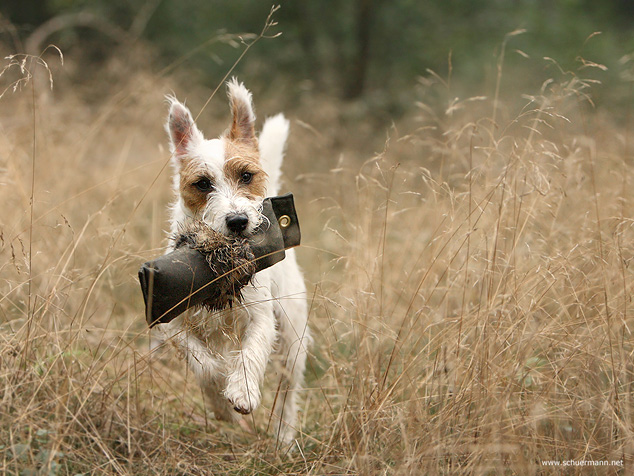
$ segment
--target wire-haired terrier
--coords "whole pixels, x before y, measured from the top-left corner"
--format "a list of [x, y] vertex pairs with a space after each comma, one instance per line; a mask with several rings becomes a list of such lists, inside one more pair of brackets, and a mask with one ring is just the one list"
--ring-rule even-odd
[[[204, 309], [197, 309], [158, 327], [165, 339], [169, 339], [181, 349], [204, 391], [217, 420], [240, 421], [240, 415], [252, 413], [261, 403], [261, 386], [267, 365], [273, 351], [280, 356], [283, 366], [279, 388], [272, 413], [276, 433], [282, 442], [291, 443], [296, 433], [297, 398], [303, 384], [307, 349], [310, 339], [307, 323], [306, 288], [293, 251], [289, 249], [284, 260], [269, 268], [257, 273], [242, 291], [242, 299], [223, 311], [213, 313]], [[235, 79], [227, 83], [232, 119], [230, 128], [218, 138], [207, 140], [197, 127], [189, 110], [174, 98], [168, 98], [170, 107], [166, 129], [169, 136], [174, 168], [174, 186], [177, 197], [171, 208], [172, 236], [193, 221], [201, 221], [215, 231], [225, 235], [247, 237], [262, 223], [262, 199], [277, 194], [289, 123], [282, 113], [267, 119], [258, 138], [254, 128], [255, 118], [251, 93]]]

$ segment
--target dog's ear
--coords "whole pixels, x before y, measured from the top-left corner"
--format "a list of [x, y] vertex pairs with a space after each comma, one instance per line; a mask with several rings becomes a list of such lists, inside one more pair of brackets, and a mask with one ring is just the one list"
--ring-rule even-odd
[[232, 123], [228, 138], [232, 140], [255, 144], [256, 140], [254, 125], [255, 121], [255, 117], [251, 94], [246, 88], [243, 83], [239, 83], [236, 78], [232, 78], [227, 84], [228, 90], [228, 95], [232, 112]]
[[195, 124], [189, 109], [173, 97], [167, 97], [170, 107], [166, 129], [170, 139], [170, 151], [177, 157], [187, 155], [188, 152], [194, 145], [203, 140], [203, 135]]

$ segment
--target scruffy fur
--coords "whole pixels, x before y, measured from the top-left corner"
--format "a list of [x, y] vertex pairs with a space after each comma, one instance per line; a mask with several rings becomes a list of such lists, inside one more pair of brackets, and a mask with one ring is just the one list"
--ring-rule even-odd
[[247, 238], [231, 238], [214, 231], [202, 221], [194, 221], [188, 227], [180, 232], [177, 237], [173, 237], [175, 250], [184, 245], [203, 253], [209, 266], [217, 277], [214, 283], [214, 295], [202, 303], [208, 311], [220, 311], [232, 306], [234, 302], [242, 302], [242, 296], [241, 290], [251, 279], [256, 272], [255, 257]]
[[[288, 249], [285, 260], [256, 274], [248, 285], [242, 289], [242, 302], [216, 313], [206, 309], [189, 312], [167, 324], [158, 326], [163, 338], [174, 343], [181, 349], [204, 391], [217, 419], [238, 421], [241, 414], [249, 414], [259, 406], [261, 399], [260, 388], [270, 355], [275, 351], [283, 362], [279, 390], [272, 413], [275, 431], [281, 441], [291, 443], [296, 435], [297, 398], [303, 384], [307, 348], [310, 338], [307, 323], [306, 288], [293, 251]], [[258, 138], [255, 132], [255, 116], [250, 92], [234, 78], [227, 86], [232, 119], [229, 129], [217, 139], [206, 140], [195, 124], [190, 111], [174, 98], [168, 98], [170, 109], [166, 126], [173, 158], [176, 200], [172, 207], [172, 236], [196, 222], [224, 235], [246, 237], [256, 229], [262, 220], [261, 209], [263, 198], [277, 194], [282, 160], [289, 127], [288, 121], [281, 114], [267, 120]]]

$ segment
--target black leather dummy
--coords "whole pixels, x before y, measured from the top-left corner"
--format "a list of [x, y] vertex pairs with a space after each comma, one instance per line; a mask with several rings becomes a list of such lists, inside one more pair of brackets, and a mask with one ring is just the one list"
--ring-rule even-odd
[[[218, 299], [226, 287], [222, 280], [227, 278], [227, 273], [220, 275], [210, 265], [204, 253], [185, 245], [154, 260], [144, 263], [139, 270], [139, 279], [145, 303], [147, 324], [151, 327], [156, 324], [169, 322], [189, 308]], [[301, 235], [292, 194], [266, 198], [263, 203], [263, 214], [267, 219], [248, 240], [248, 247], [254, 257], [255, 273], [271, 266], [285, 258], [285, 249], [300, 245]], [[236, 292], [250, 280], [246, 279], [238, 283], [232, 281], [231, 288]]]

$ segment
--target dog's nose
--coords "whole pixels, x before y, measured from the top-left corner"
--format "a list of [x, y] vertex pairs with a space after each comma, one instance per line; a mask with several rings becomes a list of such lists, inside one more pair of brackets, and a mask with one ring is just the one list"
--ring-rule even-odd
[[240, 213], [235, 214], [231, 214], [226, 217], [226, 222], [227, 226], [231, 232], [236, 233], [240, 233], [245, 230], [248, 224], [248, 218], [246, 214]]

